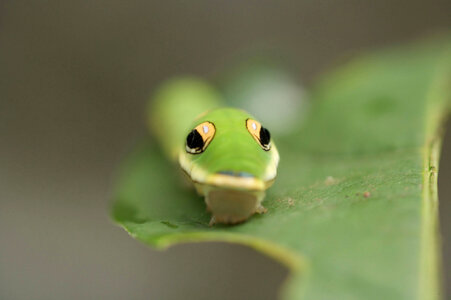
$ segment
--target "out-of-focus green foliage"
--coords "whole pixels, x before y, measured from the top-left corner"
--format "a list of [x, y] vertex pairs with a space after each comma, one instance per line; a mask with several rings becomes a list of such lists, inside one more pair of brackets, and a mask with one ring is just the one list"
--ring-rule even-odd
[[445, 38], [386, 50], [359, 58], [324, 77], [315, 87], [312, 94], [313, 106], [305, 125], [288, 136], [276, 140], [281, 154], [281, 162], [277, 181], [264, 202], [269, 213], [255, 216], [241, 225], [208, 227], [209, 217], [202, 198], [180, 184], [176, 168], [164, 159], [157, 145], [147, 141], [139, 146], [124, 163], [114, 201], [113, 218], [134, 237], [157, 248], [163, 248], [179, 242], [222, 241], [242, 243], [264, 252], [288, 266], [293, 271], [281, 295], [286, 299], [375, 299], [432, 299], [439, 298], [437, 238], [436, 183], [439, 142], [437, 131], [449, 107], [451, 42]]

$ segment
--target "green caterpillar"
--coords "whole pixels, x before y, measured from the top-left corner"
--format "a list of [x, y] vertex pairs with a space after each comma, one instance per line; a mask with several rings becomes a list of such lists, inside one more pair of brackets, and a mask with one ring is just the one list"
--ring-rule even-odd
[[264, 198], [266, 189], [270, 187], [276, 178], [279, 155], [269, 131], [245, 111], [221, 106], [220, 97], [215, 90], [201, 80], [187, 78], [172, 80], [164, 84], [157, 92], [151, 102], [149, 114], [149, 123], [151, 131], [162, 146], [166, 154], [173, 160], [177, 160], [181, 168], [194, 185], [198, 193], [204, 196], [207, 208], [212, 215], [210, 224], [220, 223], [233, 224], [243, 222], [255, 213], [263, 213], [267, 211], [261, 204]]

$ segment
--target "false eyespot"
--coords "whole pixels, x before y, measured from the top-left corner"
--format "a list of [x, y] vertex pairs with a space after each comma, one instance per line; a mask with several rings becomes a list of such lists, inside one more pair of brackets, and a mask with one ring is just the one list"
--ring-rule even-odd
[[215, 127], [213, 123], [209, 122], [203, 122], [195, 127], [188, 135], [186, 139], [186, 144], [185, 148], [188, 153], [195, 154], [202, 153], [207, 148], [209, 144], [212, 140], [215, 134]]
[[257, 121], [253, 119], [247, 119], [246, 122], [246, 127], [249, 132], [262, 148], [263, 150], [268, 151], [271, 149], [271, 141], [270, 132], [265, 128]]

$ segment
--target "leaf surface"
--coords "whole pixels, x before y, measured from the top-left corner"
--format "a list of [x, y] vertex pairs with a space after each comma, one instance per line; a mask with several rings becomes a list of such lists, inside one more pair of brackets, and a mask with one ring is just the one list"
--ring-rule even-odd
[[157, 248], [163, 248], [182, 242], [219, 241], [242, 243], [263, 252], [288, 266], [293, 271], [282, 292], [283, 299], [430, 299], [439, 298], [437, 201], [436, 188], [438, 157], [440, 142], [437, 133], [449, 107], [451, 79], [451, 41], [443, 38], [394, 48], [359, 58], [324, 76], [312, 90], [313, 108], [303, 127], [276, 141], [282, 158], [276, 183], [269, 191], [263, 205], [268, 208], [267, 214], [254, 216], [245, 223], [234, 226], [208, 226], [209, 217], [202, 199], [190, 189], [180, 184], [177, 168], [165, 160], [157, 145], [148, 140], [138, 146], [124, 163], [115, 195], [113, 218], [135, 238]]

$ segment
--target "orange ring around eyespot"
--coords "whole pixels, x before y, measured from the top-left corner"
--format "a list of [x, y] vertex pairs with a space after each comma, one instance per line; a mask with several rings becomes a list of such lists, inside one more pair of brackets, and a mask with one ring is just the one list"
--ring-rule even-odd
[[215, 135], [216, 129], [213, 123], [208, 121], [207, 121], [198, 125], [194, 128], [201, 136], [204, 142], [204, 145], [202, 149], [202, 152], [207, 148], [210, 142], [211, 142]]
[[253, 119], [249, 118], [246, 121], [246, 127], [248, 131], [251, 135], [257, 142], [262, 148], [263, 150], [268, 151], [271, 149], [270, 144], [269, 142], [268, 147], [263, 146], [260, 139], [260, 131], [262, 127], [262, 125], [257, 121]]

